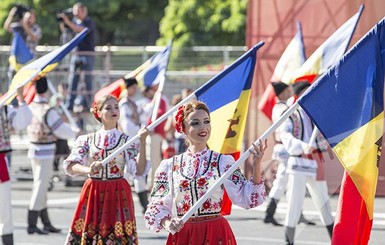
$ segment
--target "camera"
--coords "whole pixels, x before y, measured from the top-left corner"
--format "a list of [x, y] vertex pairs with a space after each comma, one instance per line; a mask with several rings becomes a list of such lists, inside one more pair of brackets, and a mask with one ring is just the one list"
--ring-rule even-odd
[[72, 19], [74, 16], [72, 10], [72, 8], [69, 8], [63, 11], [57, 11], [56, 13], [56, 17], [57, 21], [62, 22], [63, 20], [64, 19], [58, 16], [58, 15], [62, 13], [68, 17], [70, 19]]
[[22, 4], [17, 4], [15, 5], [16, 9], [16, 13], [15, 13], [18, 18], [21, 19], [22, 19], [24, 14], [29, 11], [30, 11], [30, 8], [29, 7]]

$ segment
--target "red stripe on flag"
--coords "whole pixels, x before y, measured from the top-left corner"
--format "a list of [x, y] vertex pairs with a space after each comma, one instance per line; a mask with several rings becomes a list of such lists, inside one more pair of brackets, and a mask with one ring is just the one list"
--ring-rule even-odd
[[272, 85], [270, 83], [264, 92], [258, 104], [258, 109], [264, 113], [271, 121], [272, 119], [272, 110], [276, 103], [276, 96]]
[[348, 244], [355, 245], [368, 244], [373, 220], [370, 221], [365, 203], [352, 180], [348, 173], [345, 171], [344, 177], [343, 177], [335, 221], [332, 239], [332, 245]]
[[[232, 203], [229, 197], [228, 196], [226, 190], [223, 196], [223, 199], [221, 207], [221, 215], [231, 215]], [[233, 156], [235, 160], [239, 159], [240, 155], [240, 152], [234, 152], [236, 153], [228, 154]]]
[[294, 83], [300, 81], [305, 81], [303, 80], [310, 82], [308, 83], [313, 83], [313, 82], [318, 75], [319, 74], [309, 74], [311, 75], [306, 75], [299, 77], [295, 79]]
[[125, 88], [124, 78], [121, 78], [103, 88], [102, 88], [95, 94], [94, 98], [94, 102], [95, 102], [100, 98], [106, 95], [112, 95], [119, 99], [119, 97], [121, 93]]
[[36, 94], [36, 88], [34, 84], [35, 83], [29, 83], [23, 87], [23, 93], [24, 99], [27, 104], [30, 104], [33, 100]]

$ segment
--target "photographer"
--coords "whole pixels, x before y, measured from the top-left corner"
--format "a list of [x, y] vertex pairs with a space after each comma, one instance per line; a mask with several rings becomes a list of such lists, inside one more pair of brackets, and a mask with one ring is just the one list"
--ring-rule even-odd
[[33, 55], [37, 55], [35, 49], [38, 43], [41, 38], [41, 29], [37, 23], [36, 25], [36, 16], [34, 10], [22, 5], [17, 5], [11, 9], [7, 18], [3, 25], [4, 29], [11, 33], [18, 32], [20, 33], [26, 43], [27, 46]]
[[88, 33], [84, 39], [78, 44], [77, 49], [78, 53], [71, 58], [70, 70], [69, 87], [70, 94], [66, 99], [66, 105], [68, 109], [72, 111], [77, 93], [78, 84], [80, 77], [80, 72], [85, 71], [85, 82], [87, 94], [87, 103], [90, 104], [92, 97], [92, 71], [94, 67], [95, 59], [94, 54], [95, 40], [94, 36], [95, 30], [95, 24], [88, 16], [88, 11], [87, 6], [79, 2], [73, 5], [72, 12], [74, 17], [72, 19], [64, 12], [58, 14], [56, 18], [62, 19], [61, 26], [61, 30], [65, 31], [65, 26], [72, 30], [72, 32], [77, 33], [81, 32], [84, 28], [88, 28]]
[[[30, 8], [23, 5], [15, 5], [10, 11], [4, 23], [3, 28], [7, 31], [15, 35], [16, 32], [20, 34], [29, 50], [32, 56], [36, 56], [36, 53], [35, 49], [42, 35], [41, 33], [41, 29], [36, 23], [36, 16], [34, 10]], [[13, 78], [16, 72], [20, 67], [17, 67], [11, 63], [8, 71], [9, 85]]]

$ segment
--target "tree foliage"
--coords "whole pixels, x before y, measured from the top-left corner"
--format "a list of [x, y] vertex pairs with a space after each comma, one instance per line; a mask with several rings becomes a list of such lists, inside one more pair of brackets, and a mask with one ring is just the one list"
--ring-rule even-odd
[[[96, 45], [152, 45], [156, 43], [163, 46], [172, 38], [175, 46], [216, 45], [244, 45], [245, 24], [247, 0], [145, 0], [81, 0], [88, 6], [89, 14], [96, 24], [97, 32]], [[2, 26], [11, 8], [16, 3], [21, 3], [30, 6], [35, 9], [38, 23], [42, 29], [43, 36], [39, 44], [58, 45], [60, 33], [56, 17], [56, 13], [71, 7], [77, 0], [60, 1], [44, 0], [0, 0], [0, 25]], [[11, 35], [0, 28], [0, 44], [9, 44]]]
[[174, 45], [179, 46], [212, 45], [244, 45], [247, 0], [170, 0], [165, 12], [165, 16], [162, 18], [160, 28], [161, 37], [158, 41], [158, 44], [164, 44], [172, 37]]
[[[97, 30], [97, 36], [96, 41], [98, 45], [112, 44], [113, 45], [153, 45], [159, 36], [159, 22], [164, 13], [164, 9], [167, 4], [167, 0], [156, 0], [158, 1], [145, 0], [82, 0], [88, 7], [90, 17], [95, 21]], [[58, 45], [60, 33], [56, 17], [56, 13], [71, 7], [77, 1], [73, 0], [63, 1], [41, 0], [1, 0], [0, 9], [0, 25], [2, 26], [7, 16], [10, 9], [17, 3], [21, 3], [30, 6], [35, 9], [37, 17], [37, 22], [42, 29], [43, 37], [39, 44]], [[4, 44], [8, 44], [11, 36], [0, 27], [0, 43]]]

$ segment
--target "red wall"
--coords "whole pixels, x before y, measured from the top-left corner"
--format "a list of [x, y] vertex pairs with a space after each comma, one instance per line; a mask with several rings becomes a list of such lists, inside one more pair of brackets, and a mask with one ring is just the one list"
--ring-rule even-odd
[[[246, 44], [249, 48], [260, 41], [265, 41], [265, 45], [258, 52], [257, 65], [252, 90], [246, 138], [246, 144], [249, 145], [256, 139], [270, 126], [270, 122], [263, 114], [258, 111], [257, 106], [259, 98], [268, 84], [274, 68], [283, 51], [296, 32], [296, 20], [301, 21], [307, 58], [340, 26], [348, 19], [358, 11], [360, 5], [364, 3], [365, 7], [350, 46], [355, 44], [358, 40], [380, 20], [385, 16], [385, 1], [373, 0], [362, 1], [348, 0], [249, 0], [247, 17]], [[338, 189], [342, 175], [343, 169], [336, 158], [330, 160], [325, 166], [325, 172], [329, 187], [331, 193]], [[382, 159], [377, 190], [377, 195], [385, 196], [385, 159]], [[250, 163], [246, 163], [245, 170], [250, 172]], [[267, 161], [271, 154], [265, 154]], [[270, 147], [274, 140], [270, 139]]]

